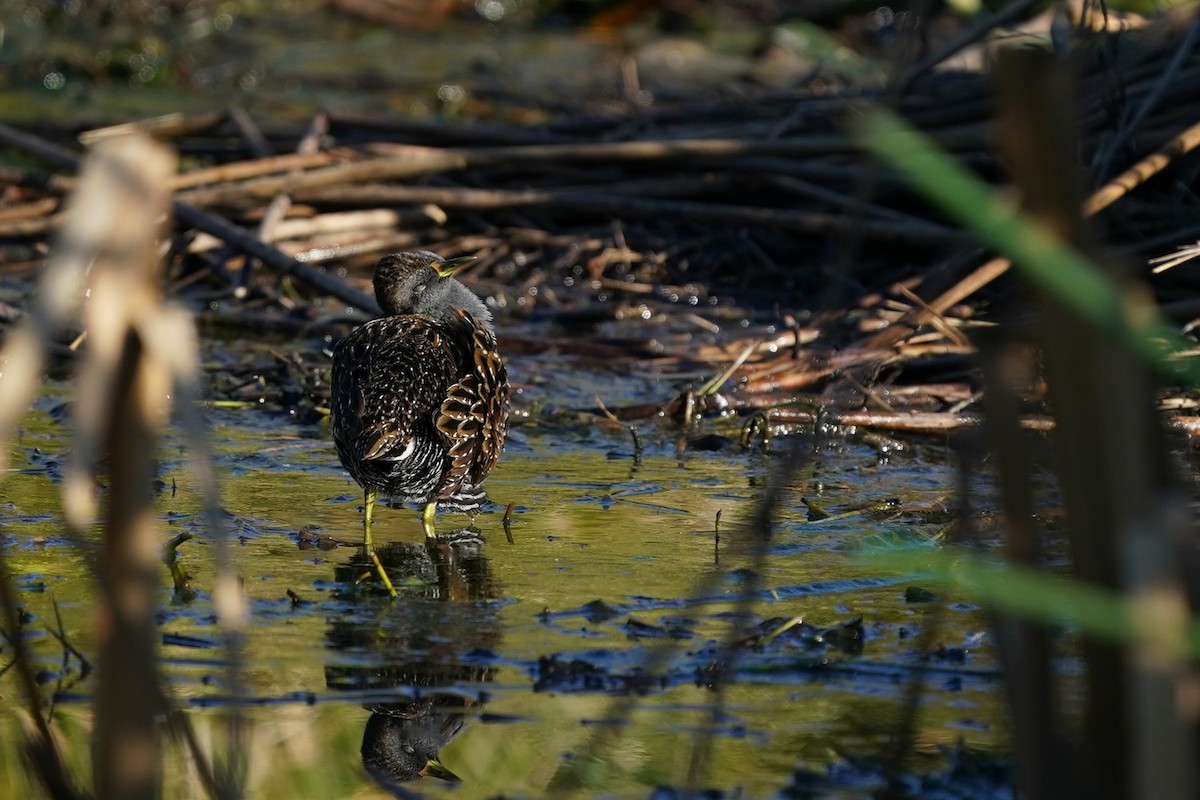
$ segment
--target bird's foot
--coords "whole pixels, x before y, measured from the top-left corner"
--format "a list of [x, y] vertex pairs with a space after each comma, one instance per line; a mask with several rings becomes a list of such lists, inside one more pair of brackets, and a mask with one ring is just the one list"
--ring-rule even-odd
[[436, 510], [436, 503], [427, 503], [424, 509], [422, 517], [422, 526], [427, 538], [436, 538], [436, 533], [434, 529], [434, 521]]

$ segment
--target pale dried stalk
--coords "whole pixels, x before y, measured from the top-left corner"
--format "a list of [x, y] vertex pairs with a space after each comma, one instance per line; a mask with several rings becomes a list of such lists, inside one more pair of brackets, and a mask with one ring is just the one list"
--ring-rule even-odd
[[162, 711], [160, 693], [146, 688], [159, 685], [155, 654], [157, 631], [154, 619], [161, 544], [151, 492], [155, 451], [174, 398], [192, 460], [192, 472], [205, 503], [206, 523], [217, 554], [214, 606], [228, 641], [229, 682], [234, 699], [230, 709], [231, 796], [241, 779], [241, 716], [236, 700], [240, 692], [240, 638], [245, 616], [244, 603], [220, 519], [217, 493], [198, 405], [200, 398], [195, 333], [187, 312], [163, 307], [158, 289], [158, 241], [170, 202], [170, 179], [175, 161], [168, 150], [138, 135], [103, 141], [88, 161], [61, 240], [68, 254], [74, 249], [94, 254], [84, 319], [89, 338], [79, 382], [78, 416], [77, 460], [64, 483], [66, 512], [77, 527], [92, 517], [95, 456], [106, 454], [110, 473], [106, 534], [106, 562], [101, 572], [101, 587], [108, 606], [102, 613], [101, 636], [94, 765], [98, 793], [106, 797], [155, 797], [161, 770], [157, 716]]
[[[151, 488], [155, 476], [154, 453], [174, 395], [178, 398], [188, 444], [196, 461], [195, 475], [206, 500], [207, 522], [217, 545], [218, 573], [214, 596], [216, 608], [230, 639], [231, 687], [237, 697], [238, 634], [245, 611], [219, 518], [215, 486], [198, 409], [199, 392], [193, 327], [185, 312], [163, 309], [157, 287], [158, 243], [168, 207], [173, 158], [168, 150], [139, 135], [105, 139], [85, 164], [77, 189], [64, 214], [65, 223], [43, 273], [39, 292], [24, 322], [10, 335], [0, 367], [0, 459], [8, 457], [7, 436], [38, 390], [47, 347], [78, 313], [86, 284], [90, 292], [81, 314], [89, 338], [82, 354], [76, 409], [77, 434], [71, 467], [64, 479], [64, 515], [76, 531], [91, 524], [96, 514], [95, 471], [102, 462], [107, 467], [108, 485], [96, 631], [99, 663], [93, 753], [95, 789], [102, 797], [157, 797], [162, 789], [159, 720], [166, 702], [156, 664], [157, 630], [156, 619], [160, 547]], [[44, 759], [51, 734], [35, 699], [31, 698]], [[237, 795], [241, 770], [236, 767], [226, 793]], [[231, 749], [239, 751], [236, 702]]]
[[[64, 478], [64, 513], [76, 531], [90, 524], [95, 514], [94, 475], [103, 457], [107, 462], [109, 492], [104, 517], [104, 547], [98, 575], [100, 590], [96, 612], [98, 668], [93, 739], [93, 775], [99, 796], [119, 798], [154, 798], [161, 792], [161, 744], [158, 719], [155, 611], [159, 568], [159, 544], [151, 488], [155, 477], [155, 433], [166, 421], [171, 375], [147, 353], [139, 322], [156, 314], [159, 301], [154, 274], [157, 263], [156, 239], [169, 202], [168, 181], [174, 166], [170, 151], [138, 135], [103, 140], [85, 163], [78, 189], [67, 210], [65, 225], [56, 244], [54, 261], [88, 263], [90, 295], [82, 314], [89, 339], [77, 383], [76, 438], [71, 467]], [[52, 262], [50, 271], [70, 268]]]

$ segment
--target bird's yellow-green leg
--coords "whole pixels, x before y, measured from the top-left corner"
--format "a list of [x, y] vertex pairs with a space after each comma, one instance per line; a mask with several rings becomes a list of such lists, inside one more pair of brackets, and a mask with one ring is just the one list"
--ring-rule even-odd
[[368, 552], [382, 581], [390, 596], [393, 598], [397, 597], [398, 595], [377, 554], [372, 550]]
[[373, 548], [371, 528], [373, 509], [377, 496], [375, 489], [365, 489], [364, 494], [364, 550], [373, 563], [380, 578], [391, 597], [396, 597], [397, 593], [384, 568]]
[[377, 495], [376, 490], [372, 488], [368, 488], [364, 490], [364, 547], [368, 553], [373, 550], [372, 539], [372, 527], [373, 507], [376, 501]]
[[434, 526], [434, 521], [436, 510], [436, 502], [431, 502], [426, 504], [422, 517], [422, 525], [427, 538], [436, 537]]

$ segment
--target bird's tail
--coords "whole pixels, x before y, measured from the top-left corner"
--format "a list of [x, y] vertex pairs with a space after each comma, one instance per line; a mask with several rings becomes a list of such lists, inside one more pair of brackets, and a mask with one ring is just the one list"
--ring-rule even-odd
[[485, 490], [480, 486], [464, 486], [448, 498], [438, 500], [438, 508], [441, 510], [461, 512], [469, 512], [476, 511], [487, 499]]

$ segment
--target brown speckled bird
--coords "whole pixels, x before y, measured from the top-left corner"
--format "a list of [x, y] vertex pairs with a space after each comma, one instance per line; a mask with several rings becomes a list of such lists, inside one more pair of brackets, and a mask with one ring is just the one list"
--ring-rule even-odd
[[495, 465], [505, 442], [509, 404], [509, 388], [505, 365], [498, 353], [489, 310], [475, 294], [449, 275], [472, 258], [443, 259], [425, 250], [386, 255], [375, 267], [373, 285], [383, 316], [359, 327], [334, 347], [331, 383], [331, 427], [340, 462], [364, 489], [364, 545], [370, 553], [372, 510], [378, 493], [425, 505], [423, 520], [426, 535], [433, 536], [433, 517], [437, 506], [469, 512], [478, 508], [485, 496], [481, 483]]

